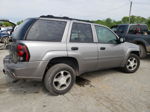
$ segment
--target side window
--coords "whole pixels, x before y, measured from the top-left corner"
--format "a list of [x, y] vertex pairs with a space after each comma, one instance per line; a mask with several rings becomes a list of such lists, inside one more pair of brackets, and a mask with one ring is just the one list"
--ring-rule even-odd
[[107, 28], [99, 26], [96, 25], [95, 27], [98, 39], [99, 42], [102, 43], [115, 44], [117, 43], [117, 39], [116, 35], [111, 32], [113, 31], [111, 31]]
[[72, 28], [70, 40], [70, 42], [78, 42], [85, 43], [89, 43], [93, 42], [93, 36], [91, 26], [90, 24], [78, 23], [73, 23]]
[[29, 31], [27, 36], [27, 40], [42, 41], [47, 41], [56, 42], [60, 42], [62, 39], [64, 31], [66, 24], [66, 22], [62, 21], [46, 20], [37, 20], [39, 21], [35, 22]]
[[148, 32], [148, 27], [145, 25], [140, 25], [141, 32]]
[[143, 32], [140, 26], [141, 25], [134, 25], [130, 26], [129, 30], [129, 34], [142, 34]]
[[126, 26], [119, 26], [118, 28], [118, 32], [116, 33], [121, 33], [121, 34], [125, 33], [126, 29]]
[[129, 34], [136, 34], [137, 32], [135, 31], [139, 28], [135, 25], [131, 25], [133, 26], [130, 26], [129, 30]]

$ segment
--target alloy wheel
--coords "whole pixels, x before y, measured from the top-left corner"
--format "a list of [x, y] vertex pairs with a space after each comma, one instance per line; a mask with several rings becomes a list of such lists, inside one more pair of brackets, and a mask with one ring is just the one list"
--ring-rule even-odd
[[71, 82], [71, 76], [70, 72], [63, 70], [59, 72], [55, 75], [55, 76], [53, 80], [53, 86], [54, 86], [56, 90], [65, 90], [68, 86], [69, 88], [69, 86]]
[[130, 57], [127, 62], [127, 66], [126, 64], [128, 70], [133, 71], [137, 68], [138, 64], [138, 62], [136, 58], [134, 57]]

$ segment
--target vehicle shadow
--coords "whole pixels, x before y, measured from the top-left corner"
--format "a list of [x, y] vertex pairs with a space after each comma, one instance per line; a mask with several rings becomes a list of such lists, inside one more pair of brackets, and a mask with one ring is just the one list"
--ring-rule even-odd
[[[40, 81], [24, 80], [14, 80], [12, 81], [8, 81], [7, 86], [9, 91], [14, 94], [36, 94], [47, 93], [45, 94], [49, 95], [49, 93], [44, 86], [44, 84]], [[96, 78], [100, 78], [101, 79], [105, 76], [112, 75], [110, 74], [115, 73], [122, 72], [118, 69], [107, 69], [109, 70], [104, 70], [93, 72], [82, 74], [81, 76], [77, 76], [76, 81], [76, 85], [80, 87], [83, 87], [88, 86], [93, 87], [93, 85], [91, 83], [92, 80]]]
[[140, 60], [146, 62], [150, 62], [150, 54], [145, 58]]
[[37, 81], [23, 80], [16, 80], [9, 82], [7, 85], [7, 87], [10, 89], [8, 89], [11, 93], [16, 94], [34, 94], [32, 93], [36, 94], [41, 92], [45, 92], [45, 90], [44, 90], [42, 82]]
[[142, 60], [150, 60], [150, 54], [148, 55], [147, 56], [145, 59]]

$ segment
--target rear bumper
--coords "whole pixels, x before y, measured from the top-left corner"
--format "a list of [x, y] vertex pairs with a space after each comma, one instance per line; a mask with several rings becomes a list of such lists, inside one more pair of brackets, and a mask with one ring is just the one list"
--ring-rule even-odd
[[47, 62], [46, 61], [42, 61], [28, 62], [19, 62], [15, 64], [16, 63], [11, 62], [9, 56], [6, 56], [3, 60], [4, 67], [3, 72], [10, 77], [14, 79], [29, 79], [42, 80], [45, 70], [46, 66], [47, 66]]
[[16, 75], [10, 70], [9, 70], [5, 68], [3, 70], [4, 75], [5, 74], [6, 74], [13, 79], [17, 79]]

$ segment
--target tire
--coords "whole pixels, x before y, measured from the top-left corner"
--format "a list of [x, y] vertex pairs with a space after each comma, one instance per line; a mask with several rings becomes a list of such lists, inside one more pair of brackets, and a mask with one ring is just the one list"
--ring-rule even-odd
[[133, 73], [137, 71], [140, 65], [140, 61], [139, 57], [135, 54], [130, 54], [130, 55], [126, 61], [126, 63], [124, 67], [122, 68], [125, 73]]
[[44, 80], [44, 84], [46, 88], [50, 93], [52, 95], [61, 95], [67, 93], [72, 87], [75, 81], [75, 72], [73, 68], [66, 64], [59, 63], [61, 64], [57, 64], [53, 66], [50, 68], [49, 69], [46, 74]]
[[140, 58], [142, 59], [146, 57], [147, 55], [145, 47], [143, 45], [139, 45], [140, 49]]

